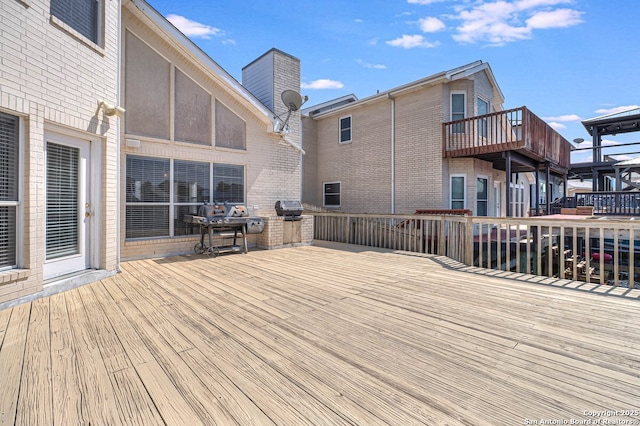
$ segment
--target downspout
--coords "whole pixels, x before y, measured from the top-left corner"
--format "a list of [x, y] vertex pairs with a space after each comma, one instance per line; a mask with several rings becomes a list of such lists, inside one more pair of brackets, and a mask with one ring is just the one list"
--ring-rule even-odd
[[[116, 122], [116, 195], [116, 256], [116, 271], [121, 272], [120, 266], [121, 252], [121, 235], [120, 218], [122, 210], [121, 199], [121, 124], [122, 118], [118, 118]], [[121, 43], [122, 23], [122, 0], [118, 0], [117, 38], [117, 54], [116, 91], [116, 105], [121, 105], [121, 70], [122, 66], [121, 61], [122, 41]]]
[[391, 102], [390, 121], [390, 138], [391, 160], [390, 158], [391, 166], [390, 170], [391, 174], [391, 214], [396, 214], [395, 201], [395, 98], [389, 93], [386, 95]]

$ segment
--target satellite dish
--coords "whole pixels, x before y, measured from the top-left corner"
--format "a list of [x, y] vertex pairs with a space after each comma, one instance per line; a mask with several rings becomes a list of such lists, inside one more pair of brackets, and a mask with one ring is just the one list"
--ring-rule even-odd
[[282, 100], [286, 107], [291, 111], [297, 111], [301, 107], [304, 102], [300, 94], [293, 90], [284, 90], [281, 95]]
[[274, 126], [274, 131], [277, 133], [289, 133], [289, 128], [288, 123], [292, 112], [298, 111], [303, 104], [308, 100], [307, 96], [302, 97], [299, 93], [293, 90], [284, 90], [281, 95], [282, 100], [284, 104], [287, 108], [287, 115], [284, 121], [282, 123], [280, 116], [276, 116], [276, 122]]

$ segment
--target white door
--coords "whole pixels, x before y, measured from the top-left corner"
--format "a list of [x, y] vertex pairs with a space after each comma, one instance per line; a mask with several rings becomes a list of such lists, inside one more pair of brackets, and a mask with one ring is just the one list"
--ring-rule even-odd
[[495, 182], [494, 185], [494, 190], [495, 210], [495, 217], [501, 217], [501, 209], [500, 211], [501, 206], [500, 202], [501, 202], [500, 186], [500, 182]]
[[90, 142], [54, 133], [47, 133], [45, 137], [45, 182], [46, 202], [45, 207], [46, 215], [44, 231], [45, 239], [44, 249], [45, 253], [44, 275], [46, 279], [90, 268], [90, 230], [93, 208], [90, 195]]

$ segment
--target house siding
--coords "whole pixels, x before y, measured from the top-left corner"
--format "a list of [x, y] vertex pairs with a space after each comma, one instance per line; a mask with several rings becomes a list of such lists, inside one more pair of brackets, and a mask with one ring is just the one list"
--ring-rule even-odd
[[117, 245], [116, 234], [108, 231], [116, 228], [117, 192], [116, 156], [117, 117], [105, 117], [97, 107], [98, 100], [104, 99], [114, 103], [117, 97], [118, 2], [108, 1], [100, 2], [104, 9], [103, 40], [97, 45], [84, 41], [67, 28], [54, 23], [50, 15], [50, 2], [45, 0], [30, 0], [26, 3], [14, 0], [3, 0], [0, 4], [0, 59], [0, 111], [21, 117], [23, 121], [23, 163], [20, 168], [24, 186], [21, 202], [21, 242], [18, 270], [0, 272], [0, 303], [31, 295], [43, 290], [43, 275], [45, 236], [43, 231], [45, 224], [45, 140], [45, 131], [73, 131], [98, 145], [102, 159], [99, 189], [101, 196], [99, 203], [101, 244], [97, 249], [98, 264], [93, 266], [108, 271], [115, 271], [117, 264]]
[[[421, 86], [395, 94], [392, 89], [389, 96], [370, 99], [336, 111], [304, 118], [305, 166], [304, 201], [322, 207], [323, 182], [341, 182], [341, 207], [335, 210], [356, 213], [387, 213], [410, 214], [419, 209], [450, 209], [450, 174], [463, 173], [467, 175], [467, 206], [475, 212], [477, 176], [486, 176], [492, 186], [496, 171], [491, 163], [472, 159], [443, 159], [442, 123], [451, 120], [450, 101], [452, 92], [466, 92], [466, 116], [474, 116], [477, 111], [477, 97], [481, 96], [490, 102], [493, 110], [501, 108], [500, 104], [494, 106], [494, 88], [485, 73], [481, 71], [468, 77], [448, 82]], [[344, 144], [338, 144], [339, 119], [345, 116], [352, 116], [352, 142]], [[392, 128], [394, 128], [395, 150], [395, 196], [392, 204], [391, 148]], [[392, 127], [392, 104], [395, 104], [394, 121]]]

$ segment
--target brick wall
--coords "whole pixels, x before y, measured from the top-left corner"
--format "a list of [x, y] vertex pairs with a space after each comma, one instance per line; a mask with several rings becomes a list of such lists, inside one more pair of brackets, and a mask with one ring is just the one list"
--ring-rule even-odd
[[24, 184], [21, 205], [22, 226], [18, 228], [22, 238], [19, 264], [20, 270], [0, 272], [0, 303], [38, 292], [43, 285], [45, 203], [44, 164], [45, 131], [71, 132], [76, 136], [92, 141], [92, 147], [102, 159], [97, 175], [99, 180], [92, 194], [101, 194], [96, 203], [100, 218], [100, 244], [92, 248], [97, 251], [98, 264], [92, 266], [110, 271], [116, 269], [117, 255], [116, 233], [108, 231], [116, 229], [116, 137], [117, 119], [104, 116], [97, 108], [97, 100], [104, 99], [114, 103], [117, 99], [117, 36], [118, 2], [102, 1], [99, 7], [104, 7], [103, 39], [97, 45], [88, 41], [62, 22], [50, 16], [48, 0], [1, 0], [0, 5], [0, 61], [0, 110], [21, 117], [23, 122], [24, 164], [20, 167]]

